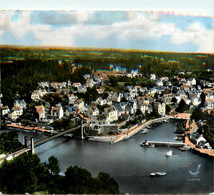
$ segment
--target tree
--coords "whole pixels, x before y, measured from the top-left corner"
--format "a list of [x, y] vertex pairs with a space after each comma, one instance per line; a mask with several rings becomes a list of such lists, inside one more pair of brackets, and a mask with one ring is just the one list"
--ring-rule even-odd
[[47, 166], [51, 174], [56, 175], [58, 175], [60, 171], [58, 159], [57, 158], [56, 159], [53, 155], [49, 157], [48, 160], [49, 164], [48, 162]]
[[183, 99], [179, 102], [177, 109], [176, 107], [175, 111], [181, 113], [182, 113], [188, 110], [189, 108], [189, 106], [187, 105]]

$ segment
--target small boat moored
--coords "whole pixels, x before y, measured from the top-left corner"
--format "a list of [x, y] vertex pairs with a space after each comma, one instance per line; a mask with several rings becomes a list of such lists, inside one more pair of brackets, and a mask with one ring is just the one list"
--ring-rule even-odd
[[167, 174], [166, 172], [156, 172], [154, 173], [158, 176], [163, 176]]
[[163, 176], [167, 174], [166, 172], [154, 172], [150, 173], [151, 178], [152, 177], [157, 176]]
[[172, 150], [170, 150], [166, 153], [166, 157], [172, 156], [173, 153]]

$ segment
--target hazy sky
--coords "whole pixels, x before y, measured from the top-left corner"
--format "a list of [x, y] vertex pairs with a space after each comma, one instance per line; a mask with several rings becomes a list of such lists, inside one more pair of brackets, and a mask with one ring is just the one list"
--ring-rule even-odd
[[33, 1], [30, 4], [23, 0], [18, 0], [19, 4], [15, 6], [15, 0], [9, 0], [5, 1], [0, 0], [0, 6], [2, 10], [0, 12], [0, 44], [25, 45], [64, 46], [87, 47], [115, 48], [139, 49], [165, 51], [192, 52], [205, 52], [214, 53], [214, 0], [163, 0], [159, 1], [155, 0], [143, 1], [137, 0], [128, 1], [114, 0], [109, 0], [102, 4], [98, 1], [92, 0], [86, 1], [80, 0], [50, 1], [46, 0], [41, 6], [41, 0]]

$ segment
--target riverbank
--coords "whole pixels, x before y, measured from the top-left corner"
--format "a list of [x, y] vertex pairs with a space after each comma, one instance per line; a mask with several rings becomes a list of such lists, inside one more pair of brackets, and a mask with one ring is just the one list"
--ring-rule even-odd
[[109, 142], [113, 144], [114, 144], [120, 141], [129, 139], [130, 138], [134, 135], [138, 133], [144, 128], [145, 128], [153, 123], [161, 122], [165, 120], [168, 120], [172, 117], [167, 117], [169, 116], [165, 117], [164, 117], [153, 119], [146, 121], [142, 122], [141, 124], [132, 126], [131, 128], [126, 131], [123, 132], [118, 135], [114, 135], [110, 136], [111, 135], [105, 136], [92, 136], [88, 137], [88, 140], [92, 141]]
[[190, 120], [187, 120], [186, 125], [186, 127], [188, 130], [185, 135], [185, 138], [184, 143], [189, 146], [196, 151], [200, 152], [201, 154], [205, 154], [211, 156], [213, 156], [214, 158], [214, 150], [211, 150], [202, 148], [198, 148], [194, 145], [196, 144], [193, 144], [189, 138], [189, 136], [188, 135], [196, 131], [197, 131], [198, 128], [196, 123], [194, 122], [190, 122]]

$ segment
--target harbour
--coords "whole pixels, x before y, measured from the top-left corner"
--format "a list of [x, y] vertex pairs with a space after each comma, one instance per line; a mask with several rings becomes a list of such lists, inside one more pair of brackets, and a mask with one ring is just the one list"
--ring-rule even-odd
[[[88, 140], [72, 139], [61, 137], [54, 139], [35, 148], [35, 152], [40, 158], [42, 162], [47, 162], [48, 158], [52, 155], [59, 159], [61, 173], [63, 174], [67, 167], [76, 165], [88, 169], [95, 177], [101, 171], [109, 173], [118, 183], [120, 187], [120, 191], [124, 193], [148, 193], [152, 194], [163, 193], [209, 193], [213, 191], [213, 158], [193, 153], [189, 151], [181, 151], [179, 147], [161, 146], [152, 148], [139, 146], [142, 141], [146, 139], [152, 142], [174, 142], [183, 143], [180, 141], [174, 140], [176, 127], [176, 121], [170, 121], [172, 122], [160, 124], [149, 129], [147, 134], [138, 133], [134, 135], [129, 139], [113, 144], [101, 142], [93, 142]], [[33, 137], [36, 142], [48, 136], [42, 135], [32, 132], [23, 132], [19, 131], [19, 140], [22, 141], [24, 136]], [[201, 164], [200, 172], [196, 180], [189, 172], [197, 169], [198, 164]], [[153, 172], [166, 172], [166, 175], [158, 177], [151, 177], [149, 174]], [[168, 158], [165, 154], [168, 150], [173, 150], [173, 155]]]

